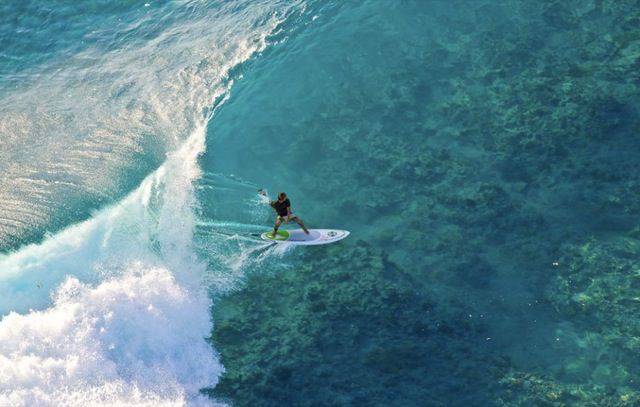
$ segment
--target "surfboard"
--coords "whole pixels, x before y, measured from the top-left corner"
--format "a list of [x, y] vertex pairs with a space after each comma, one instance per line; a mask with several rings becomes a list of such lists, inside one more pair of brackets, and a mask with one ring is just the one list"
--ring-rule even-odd
[[273, 231], [262, 233], [260, 237], [264, 240], [279, 243], [285, 243], [297, 245], [322, 245], [336, 242], [345, 238], [351, 233], [349, 231], [328, 229], [310, 229], [308, 235], [301, 229], [297, 229], [293, 230], [279, 230], [274, 240]]

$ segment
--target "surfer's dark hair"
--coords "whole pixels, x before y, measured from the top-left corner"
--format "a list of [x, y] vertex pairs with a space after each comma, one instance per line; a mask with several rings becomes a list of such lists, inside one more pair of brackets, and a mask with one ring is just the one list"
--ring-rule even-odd
[[280, 197], [278, 198], [284, 198], [286, 197], [286, 193], [284, 192], [280, 192], [278, 196]]

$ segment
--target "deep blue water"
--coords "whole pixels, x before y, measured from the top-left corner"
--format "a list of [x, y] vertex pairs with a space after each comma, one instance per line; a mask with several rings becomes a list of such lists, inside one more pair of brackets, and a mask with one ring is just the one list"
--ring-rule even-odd
[[[0, 405], [164, 404], [305, 405], [632, 405], [640, 403], [638, 252], [640, 247], [637, 162], [639, 158], [640, 4], [636, 1], [319, 1], [114, 2], [6, 2], [0, 5], [0, 271]], [[330, 246], [308, 247], [271, 246], [254, 236], [272, 226], [273, 214], [257, 189], [288, 193], [295, 211], [309, 227], [348, 229], [350, 238]]]

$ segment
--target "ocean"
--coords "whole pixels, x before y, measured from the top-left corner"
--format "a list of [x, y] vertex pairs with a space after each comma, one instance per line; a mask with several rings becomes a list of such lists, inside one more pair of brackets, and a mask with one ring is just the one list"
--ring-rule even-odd
[[[119, 405], [144, 406], [399, 406], [640, 405], [640, 222], [640, 97], [640, 2], [636, 0], [480, 0], [424, 1], [416, 0], [40, 1], [0, 2], [0, 406]], [[273, 227], [274, 214], [260, 188], [272, 198], [284, 190], [307, 227], [350, 230], [349, 238], [316, 248], [269, 243], [255, 236]]]

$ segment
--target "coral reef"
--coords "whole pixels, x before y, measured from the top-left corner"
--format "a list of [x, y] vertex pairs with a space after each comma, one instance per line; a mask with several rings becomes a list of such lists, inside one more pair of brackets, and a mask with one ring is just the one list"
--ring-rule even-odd
[[[482, 323], [466, 315], [451, 313], [416, 290], [413, 278], [394, 264], [380, 251], [362, 241], [355, 247], [334, 247], [308, 252], [296, 259], [292, 269], [254, 276], [243, 290], [232, 295], [216, 305], [216, 317], [213, 341], [219, 348], [228, 373], [211, 393], [218, 398], [228, 397], [239, 405], [414, 405], [425, 403], [445, 406], [453, 393], [467, 392], [458, 399], [472, 404], [489, 402], [488, 394], [468, 391], [482, 383], [485, 392], [491, 389], [505, 371], [506, 362], [491, 352]], [[452, 360], [463, 358], [462, 364]]]
[[[639, 298], [637, 260], [640, 178], [637, 170], [640, 121], [638, 98], [640, 79], [640, 7], [639, 1], [547, 1], [538, 2], [404, 2], [381, 13], [375, 4], [344, 6], [313, 34], [323, 42], [340, 45], [330, 49], [301, 45], [309, 36], [292, 37], [283, 47], [297, 52], [271, 51], [280, 64], [272, 71], [257, 65], [245, 74], [268, 79], [259, 84], [237, 85], [236, 103], [224, 107], [216, 119], [212, 158], [221, 170], [272, 185], [293, 185], [306, 219], [335, 223], [355, 233], [338, 247], [315, 249], [290, 260], [292, 268], [250, 277], [245, 290], [218, 301], [213, 339], [229, 371], [213, 394], [227, 396], [241, 405], [279, 404], [462, 405], [633, 405], [638, 403]], [[226, 143], [240, 133], [246, 140], [241, 149], [229, 150]], [[288, 160], [273, 160], [285, 149]], [[350, 26], [348, 42], [340, 30]], [[349, 26], [350, 18], [367, 24]]]

